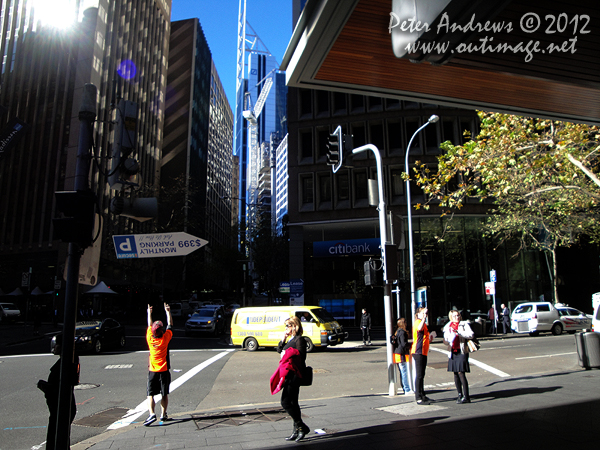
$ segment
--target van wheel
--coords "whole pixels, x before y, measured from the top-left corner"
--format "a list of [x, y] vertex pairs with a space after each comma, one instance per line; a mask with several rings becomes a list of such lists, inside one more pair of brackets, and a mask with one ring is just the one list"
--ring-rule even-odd
[[562, 326], [560, 323], [555, 323], [552, 327], [551, 331], [553, 335], [558, 336], [556, 335], [561, 335], [563, 331]]
[[314, 351], [315, 347], [313, 343], [310, 338], [307, 337], [303, 338], [305, 339], [307, 346], [307, 353]]
[[245, 347], [247, 351], [256, 351], [258, 348], [258, 344], [255, 338], [251, 337], [252, 338], [248, 338], [245, 343]]

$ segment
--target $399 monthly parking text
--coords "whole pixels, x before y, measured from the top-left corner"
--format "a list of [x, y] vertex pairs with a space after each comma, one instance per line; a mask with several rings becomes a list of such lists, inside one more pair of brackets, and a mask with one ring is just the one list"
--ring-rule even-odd
[[[590, 16], [586, 14], [573, 15], [571, 18], [567, 13], [555, 14], [547, 14], [543, 18], [534, 12], [524, 13], [520, 19], [518, 26], [521, 31], [528, 34], [541, 30], [550, 37], [559, 34], [571, 35], [572, 37], [544, 44], [538, 40], [527, 40], [510, 44], [505, 42], [495, 42], [493, 36], [485, 36], [472, 43], [462, 43], [452, 49], [450, 53], [470, 53], [474, 52], [489, 53], [504, 53], [525, 54], [525, 62], [531, 62], [535, 53], [576, 53], [577, 34], [590, 34]], [[514, 28], [512, 21], [485, 22], [481, 23], [476, 21], [475, 13], [466, 24], [460, 25], [451, 22], [447, 13], [443, 13], [436, 29], [437, 33], [472, 32], [483, 32], [495, 34], [513, 32]], [[399, 16], [392, 11], [388, 28], [390, 34], [394, 28], [404, 32], [417, 33], [430, 31], [431, 27], [428, 23], [419, 21], [414, 17], [401, 20]], [[449, 50], [451, 45], [449, 41], [420, 42], [416, 40], [407, 44], [405, 49], [409, 53], [429, 53], [444, 54]]]

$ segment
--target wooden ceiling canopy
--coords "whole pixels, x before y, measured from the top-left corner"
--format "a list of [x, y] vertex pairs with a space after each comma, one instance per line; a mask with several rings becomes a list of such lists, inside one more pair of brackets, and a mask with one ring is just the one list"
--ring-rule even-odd
[[[490, 0], [451, 0], [444, 10], [446, 19], [445, 26], [438, 28], [443, 13], [430, 26], [430, 31], [420, 37], [418, 43], [447, 42], [452, 45], [444, 52], [417, 52], [398, 59], [394, 54], [389, 29], [392, 0], [308, 0], [285, 55], [283, 65], [289, 86], [333, 90], [406, 99], [425, 102], [600, 125], [600, 4], [586, 0], [546, 0], [504, 0], [495, 2], [496, 9], [489, 8]], [[510, 24], [511, 32], [498, 32], [466, 26], [469, 21], [483, 26], [486, 22]], [[447, 24], [459, 26], [452, 33]], [[537, 24], [537, 31], [523, 30]], [[498, 47], [499, 43], [511, 46]], [[526, 52], [534, 48], [536, 52]]]

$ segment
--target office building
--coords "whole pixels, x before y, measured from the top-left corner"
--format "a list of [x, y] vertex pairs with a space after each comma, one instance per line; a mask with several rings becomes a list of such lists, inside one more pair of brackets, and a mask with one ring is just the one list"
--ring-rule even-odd
[[[110, 206], [113, 197], [137, 198], [158, 196], [171, 7], [171, 0], [93, 0], [66, 2], [60, 17], [72, 16], [75, 20], [67, 27], [57, 28], [39, 8], [43, 3], [30, 0], [13, 0], [0, 5], [0, 51], [2, 58], [2, 77], [0, 82], [1, 128], [12, 125], [16, 119], [26, 125], [27, 131], [11, 148], [5, 149], [0, 164], [0, 283], [5, 292], [21, 286], [26, 294], [38, 286], [46, 293], [64, 286], [63, 277], [67, 245], [58, 241], [53, 233], [52, 219], [58, 216], [54, 192], [73, 189], [80, 128], [79, 113], [84, 85], [90, 83], [97, 87], [97, 114], [93, 129], [92, 161], [89, 180], [91, 188], [98, 198], [98, 208], [102, 230], [93, 248], [84, 254], [80, 281], [94, 285], [99, 279], [118, 280], [127, 286], [133, 300], [137, 289], [150, 288], [155, 281], [151, 260], [117, 261], [111, 235], [153, 232], [153, 221], [141, 222], [128, 217], [112, 214]], [[112, 190], [108, 185], [114, 137], [115, 108], [121, 98], [137, 104], [136, 143], [132, 155], [139, 163], [138, 186], [132, 189]]]
[[228, 288], [228, 278], [225, 274], [232, 268], [219, 264], [218, 255], [235, 245], [232, 232], [233, 208], [232, 198], [237, 197], [236, 188], [232, 184], [232, 174], [234, 170], [233, 149], [233, 114], [215, 67], [210, 50], [198, 19], [190, 19], [172, 23], [170, 46], [165, 122], [165, 142], [163, 148], [161, 183], [167, 190], [177, 188], [181, 189], [178, 202], [175, 194], [174, 201], [161, 216], [161, 224], [168, 226], [171, 219], [178, 214], [183, 217], [176, 227], [209, 242], [199, 254], [191, 254], [184, 260], [174, 262], [169, 269], [170, 276], [179, 278], [188, 291], [211, 287]]

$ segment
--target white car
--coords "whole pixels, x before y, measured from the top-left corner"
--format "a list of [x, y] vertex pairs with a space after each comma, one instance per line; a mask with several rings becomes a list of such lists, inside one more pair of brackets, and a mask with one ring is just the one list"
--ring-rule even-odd
[[572, 333], [585, 329], [592, 329], [592, 320], [590, 316], [574, 308], [566, 306], [562, 306], [556, 305], [556, 308], [560, 316], [560, 320], [563, 324], [564, 328], [567, 332]]
[[528, 333], [533, 336], [538, 334], [543, 331], [549, 331], [556, 335], [561, 335], [565, 328], [560, 319], [559, 313], [552, 303], [548, 302], [530, 302], [519, 304], [513, 311], [511, 317], [511, 328], [517, 333]]
[[15, 321], [21, 318], [21, 311], [12, 303], [0, 303], [0, 321]]

